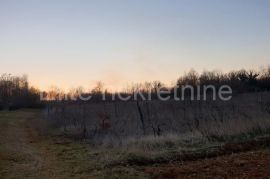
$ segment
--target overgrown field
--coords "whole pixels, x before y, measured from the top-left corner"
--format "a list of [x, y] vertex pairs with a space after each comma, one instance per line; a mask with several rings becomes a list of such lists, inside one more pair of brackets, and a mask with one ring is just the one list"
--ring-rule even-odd
[[259, 93], [250, 93], [234, 95], [231, 101], [222, 101], [218, 100], [196, 101], [187, 100], [183, 101], [160, 101], [156, 100], [150, 101], [127, 101], [129, 102], [116, 101], [106, 102], [108, 101], [92, 102], [65, 102], [59, 101], [50, 104], [45, 113], [45, 115], [52, 128], [63, 132], [77, 139], [85, 139], [90, 142], [111, 147], [154, 149], [160, 150], [164, 148], [177, 147], [179, 143], [186, 143], [191, 144], [205, 142], [221, 142], [246, 139], [258, 135], [262, 135], [269, 132], [270, 124], [270, 92], [261, 92]]
[[[221, 141], [206, 141], [201, 140], [190, 142], [178, 139], [172, 136], [173, 142], [168, 140], [168, 137], [157, 136], [151, 139], [147, 138], [137, 147], [130, 148], [116, 147], [111, 147], [97, 144], [84, 139], [79, 140], [60, 130], [47, 125], [47, 119], [43, 117], [46, 111], [36, 110], [20, 110], [16, 111], [0, 111], [0, 175], [4, 178], [167, 178], [204, 177], [208, 176], [217, 177], [237, 177], [245, 174], [246, 178], [269, 176], [267, 168], [270, 160], [269, 149], [270, 140], [267, 133], [258, 133], [248, 138], [240, 136], [232, 136], [243, 142], [233, 142], [225, 143]], [[230, 164], [231, 167], [226, 167]]]

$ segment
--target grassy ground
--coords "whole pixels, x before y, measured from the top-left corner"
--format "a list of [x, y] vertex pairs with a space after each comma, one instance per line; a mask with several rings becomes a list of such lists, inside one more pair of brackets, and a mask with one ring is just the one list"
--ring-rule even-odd
[[108, 161], [116, 158], [119, 154], [111, 152], [93, 150], [89, 145], [82, 142], [75, 142], [58, 135], [42, 135], [38, 132], [33, 122], [37, 121], [41, 122], [40, 117], [41, 111], [35, 110], [20, 110], [13, 112], [5, 111], [0, 113], [0, 176], [3, 178], [82, 178], [147, 178], [147, 174], [143, 172], [140, 168], [132, 167], [118, 166], [110, 167], [106, 165]]
[[42, 111], [38, 110], [20, 110], [16, 111], [0, 111], [0, 178], [208, 178], [266, 178], [270, 175], [269, 171], [270, 152], [269, 148], [270, 142], [268, 138], [262, 140], [231, 144], [221, 145], [220, 143], [208, 145], [204, 144], [197, 144], [193, 146], [182, 146], [183, 150], [180, 148], [167, 149], [160, 152], [142, 152], [134, 151], [128, 152], [115, 149], [102, 148], [94, 147], [83, 141], [75, 141], [65, 136], [49, 131], [45, 131], [46, 127], [44, 120], [41, 116]]

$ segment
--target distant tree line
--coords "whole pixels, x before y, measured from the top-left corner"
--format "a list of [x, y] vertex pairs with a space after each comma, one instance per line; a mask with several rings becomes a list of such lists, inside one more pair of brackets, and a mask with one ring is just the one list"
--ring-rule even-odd
[[[177, 80], [176, 84], [170, 87], [166, 87], [162, 82], [157, 81], [138, 84], [133, 85], [125, 91], [127, 94], [137, 92], [139, 91], [143, 93], [151, 93], [155, 97], [157, 90], [163, 88], [171, 91], [170, 96], [180, 91], [175, 91], [176, 87], [179, 87], [188, 85], [194, 87], [194, 90], [199, 90], [202, 94], [203, 88], [201, 87], [209, 85], [213, 86], [217, 88], [221, 87], [223, 85], [227, 85], [231, 87], [234, 94], [237, 94], [251, 92], [255, 92], [270, 91], [270, 66], [266, 68], [262, 68], [258, 71], [254, 70], [245, 70], [245, 69], [223, 73], [220, 71], [205, 71], [200, 74], [192, 69], [179, 78]], [[197, 88], [199, 86], [202, 88]]]
[[20, 76], [14, 76], [10, 74], [2, 74], [0, 77], [0, 109], [5, 109], [14, 110], [20, 108], [32, 108], [41, 107], [42, 105], [39, 96], [39, 90], [29, 86], [28, 80], [26, 75]]
[[223, 73], [218, 71], [205, 71], [199, 75], [196, 71], [192, 70], [191, 70], [177, 80], [177, 85], [181, 86], [182, 85], [190, 85], [196, 87], [194, 86], [201, 85], [212, 85], [216, 87], [219, 87], [223, 85], [228, 85], [232, 88], [234, 93], [254, 92], [263, 91], [269, 91], [270, 89], [270, 67], [266, 68], [263, 68], [262, 67], [260, 71], [250, 70], [246, 70], [244, 69], [236, 71], [232, 71], [227, 73]]
[[[161, 82], [157, 81], [134, 84], [122, 91], [123, 95], [133, 94], [134, 93], [140, 92], [143, 94], [151, 94], [152, 98], [150, 99], [155, 99], [157, 96], [157, 91], [161, 89], [165, 89], [171, 92], [166, 95], [173, 95], [176, 93], [180, 93], [179, 95], [181, 96], [181, 87], [188, 85], [194, 87], [195, 93], [198, 91], [195, 90], [200, 90], [199, 93], [203, 93], [203, 86], [207, 86], [209, 85], [213, 86], [217, 89], [223, 85], [227, 85], [231, 87], [233, 94], [239, 94], [244, 93], [257, 92], [270, 91], [270, 67], [262, 68], [258, 71], [254, 70], [247, 70], [243, 69], [235, 71], [231, 71], [227, 73], [223, 73], [220, 71], [205, 71], [200, 74], [192, 69], [177, 79], [176, 84], [169, 87], [165, 85]], [[185, 93], [185, 95], [188, 95], [188, 89]], [[114, 95], [109, 93], [107, 91], [107, 95]], [[101, 94], [97, 92], [93, 94]], [[196, 87], [200, 86], [200, 88]]]
[[[233, 94], [238, 94], [250, 92], [255, 92], [270, 91], [270, 66], [259, 70], [245, 70], [245, 69], [223, 73], [219, 71], [205, 71], [200, 74], [192, 69], [188, 72], [178, 78], [175, 84], [171, 86], [167, 86], [159, 81], [132, 84], [127, 87], [120, 92], [121, 96], [125, 97], [139, 92], [145, 96], [150, 94], [152, 99], [157, 99], [157, 90], [164, 89], [171, 92], [165, 95], [173, 95], [176, 93], [182, 93], [174, 89], [177, 85], [179, 87], [188, 85], [194, 87], [195, 93], [197, 93], [196, 89], [201, 93], [203, 92], [203, 88], [198, 89], [197, 87], [198, 86], [205, 86], [209, 85], [213, 86], [217, 89], [223, 85], [227, 85], [231, 87]], [[72, 99], [77, 99], [78, 96], [81, 95], [85, 97], [90, 95], [92, 96], [91, 101], [100, 101], [104, 96], [107, 102], [113, 99], [118, 100], [116, 93], [110, 92], [105, 88], [102, 82], [98, 82], [96, 86], [92, 90], [88, 91], [84, 91], [82, 87], [75, 88], [71, 90], [67, 93], [64, 93], [60, 88], [54, 87], [44, 93], [45, 98], [50, 100], [59, 99], [67, 99], [68, 101], [72, 101]], [[137, 95], [138, 99], [142, 99], [140, 95]], [[188, 89], [186, 94], [184, 95], [188, 95]]]
[[[232, 89], [234, 94], [253, 92], [270, 91], [270, 65], [269, 67], [263, 68], [257, 71], [255, 70], [245, 70], [245, 69], [223, 73], [219, 71], [205, 71], [200, 74], [194, 70], [191, 70], [178, 78], [175, 84], [169, 87], [158, 81], [149, 82], [133, 84], [122, 90], [121, 95], [124, 97], [134, 93], [149, 94], [151, 95], [151, 99], [155, 99], [157, 96], [157, 91], [160, 89], [165, 89], [171, 91], [171, 93], [166, 95], [173, 95], [180, 92], [174, 90], [176, 86], [182, 86], [189, 85], [194, 87], [194, 90], [198, 90], [196, 86], [211, 85], [217, 88], [223, 85], [229, 85]], [[67, 99], [68, 101], [72, 101], [72, 99], [76, 99], [79, 95], [86, 96], [92, 95], [91, 101], [99, 101], [105, 96], [107, 102], [115, 97], [117, 101], [115, 94], [106, 90], [102, 82], [98, 82], [96, 86], [90, 91], [84, 91], [82, 87], [75, 88], [66, 93], [61, 90], [61, 88], [54, 87], [47, 91], [42, 93], [45, 101], [40, 100], [40, 91], [34, 87], [29, 87], [29, 83], [26, 75], [20, 76], [15, 76], [8, 74], [2, 74], [0, 77], [0, 109], [7, 108], [9, 109], [25, 107], [40, 107], [48, 101], [60, 100]], [[141, 95], [138, 95], [138, 99], [140, 99]]]

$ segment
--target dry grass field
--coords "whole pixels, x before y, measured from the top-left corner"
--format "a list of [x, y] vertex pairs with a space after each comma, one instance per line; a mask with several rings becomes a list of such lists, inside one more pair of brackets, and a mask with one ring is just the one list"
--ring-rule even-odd
[[93, 146], [85, 141], [76, 141], [64, 135], [52, 130], [47, 131], [46, 126], [41, 116], [42, 110], [33, 110], [26, 109], [11, 112], [3, 110], [0, 114], [0, 172], [1, 178], [214, 178], [267, 178], [269, 174], [270, 151], [268, 147], [269, 138], [247, 142], [232, 145], [228, 144], [224, 145], [218, 144], [184, 147], [182, 150], [172, 151], [168, 150], [160, 153], [142, 153], [142, 151], [125, 151], [114, 148], [112, 149]]

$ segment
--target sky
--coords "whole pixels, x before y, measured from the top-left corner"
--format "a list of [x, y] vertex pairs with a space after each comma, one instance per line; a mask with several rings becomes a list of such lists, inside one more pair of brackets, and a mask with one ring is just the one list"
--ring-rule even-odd
[[28, 74], [31, 84], [41, 89], [47, 89], [53, 85], [66, 89], [81, 86], [89, 88], [101, 80], [108, 89], [117, 90], [128, 84], [147, 81], [159, 80], [167, 84], [171, 84], [182, 74], [192, 68], [200, 72], [204, 70], [220, 70], [224, 72], [244, 68], [255, 68], [270, 64], [270, 0], [147, 0], [30, 0], [0, 0], [0, 73], [10, 73], [16, 75]]

